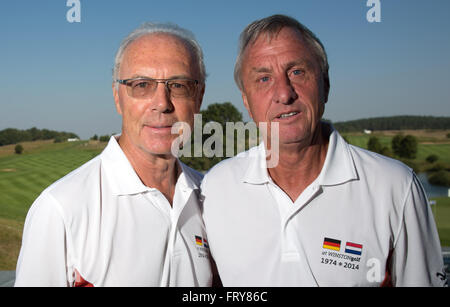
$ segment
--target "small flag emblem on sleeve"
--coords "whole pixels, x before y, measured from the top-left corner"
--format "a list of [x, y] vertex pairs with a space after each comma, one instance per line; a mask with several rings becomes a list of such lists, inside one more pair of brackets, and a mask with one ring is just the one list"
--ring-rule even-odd
[[203, 238], [203, 245], [205, 248], [209, 248], [208, 242], [207, 239]]
[[339, 252], [340, 248], [341, 241], [339, 240], [328, 238], [325, 237], [324, 240], [323, 244], [323, 248], [334, 250]]
[[345, 253], [348, 253], [356, 255], [361, 255], [363, 246], [360, 244], [349, 242], [347, 242], [345, 248]]
[[195, 240], [197, 245], [202, 246], [203, 246], [203, 244], [202, 237], [198, 236], [195, 236]]

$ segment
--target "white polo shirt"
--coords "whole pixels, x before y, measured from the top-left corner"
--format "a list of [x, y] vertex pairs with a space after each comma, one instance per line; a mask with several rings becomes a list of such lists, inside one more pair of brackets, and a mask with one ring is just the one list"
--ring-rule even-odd
[[44, 191], [35, 201], [29, 211], [25, 222], [22, 245], [16, 271], [16, 286], [72, 286], [80, 277], [94, 286], [211, 286], [212, 277], [208, 246], [198, 200], [200, 183], [202, 175], [179, 162], [182, 168], [182, 172], [176, 184], [172, 207], [160, 191], [144, 186], [113, 136], [107, 146], [101, 154], [53, 184]]
[[422, 188], [413, 171], [400, 162], [348, 144], [342, 138], [335, 130], [330, 137], [326, 160], [318, 178], [305, 189], [294, 203], [272, 180], [267, 172], [264, 145], [260, 145], [216, 165], [203, 179], [202, 188], [204, 207], [203, 215], [211, 251], [224, 286], [376, 286], [388, 284], [389, 276], [393, 286], [417, 286], [440, 285], [445, 284], [440, 244], [433, 216]]

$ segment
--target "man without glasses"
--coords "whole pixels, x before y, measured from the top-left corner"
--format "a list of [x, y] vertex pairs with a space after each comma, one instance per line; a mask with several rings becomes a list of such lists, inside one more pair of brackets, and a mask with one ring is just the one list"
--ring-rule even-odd
[[[211, 250], [224, 286], [435, 286], [446, 284], [439, 240], [434, 220], [421, 185], [412, 170], [399, 162], [347, 144], [334, 128], [321, 121], [330, 88], [327, 57], [323, 45], [311, 31], [294, 19], [283, 15], [274, 15], [254, 22], [246, 27], [240, 36], [240, 48], [235, 68], [235, 79], [241, 91], [245, 107], [256, 124], [268, 122], [268, 135], [274, 122], [279, 126], [279, 149], [273, 149], [270, 139], [244, 153], [216, 165], [205, 177], [202, 183], [202, 193], [204, 197], [204, 220]], [[279, 153], [277, 166], [266, 166], [266, 153], [269, 149], [272, 155]]]
[[198, 241], [207, 242], [198, 202], [199, 186], [202, 176], [172, 156], [171, 145], [177, 135], [170, 134], [173, 123], [181, 121], [192, 125], [194, 113], [199, 111], [205, 88], [205, 72], [202, 50], [190, 32], [175, 25], [147, 23], [134, 31], [123, 41], [117, 53], [114, 69], [113, 93], [117, 111], [122, 117], [122, 134], [111, 138], [107, 146], [100, 155], [50, 186], [39, 196], [30, 209], [25, 223], [22, 246], [17, 265], [16, 286], [210, 286], [212, 281], [211, 267], [208, 247], [200, 248]]

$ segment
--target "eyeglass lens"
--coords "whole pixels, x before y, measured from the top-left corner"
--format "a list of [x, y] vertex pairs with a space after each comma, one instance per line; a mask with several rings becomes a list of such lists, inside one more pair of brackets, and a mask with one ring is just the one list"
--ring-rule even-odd
[[195, 86], [196, 84], [194, 80], [180, 79], [173, 80], [169, 80], [165, 82], [149, 79], [144, 79], [140, 80], [135, 80], [130, 82], [128, 87], [128, 91], [129, 95], [135, 98], [148, 98], [152, 96], [156, 89], [158, 83], [165, 83], [168, 90], [171, 96], [176, 98], [187, 97], [192, 97], [195, 92]]

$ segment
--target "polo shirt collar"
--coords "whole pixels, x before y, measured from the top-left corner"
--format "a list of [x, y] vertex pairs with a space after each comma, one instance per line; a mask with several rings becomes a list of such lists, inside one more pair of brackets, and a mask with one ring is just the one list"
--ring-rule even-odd
[[248, 167], [244, 175], [243, 180], [244, 182], [252, 184], [263, 184], [267, 183], [271, 181], [267, 169], [266, 152], [264, 142], [261, 142], [259, 145], [253, 148], [246, 152], [239, 154], [244, 156], [248, 154], [248, 158], [249, 163]]
[[[129, 195], [142, 193], [148, 191], [157, 190], [154, 188], [148, 187], [144, 185], [121, 148], [118, 142], [120, 135], [111, 136], [109, 143], [101, 154], [100, 157], [104, 166], [103, 170], [109, 180], [111, 187], [111, 191], [113, 195]], [[182, 172], [176, 183], [182, 188], [190, 190], [199, 189], [197, 184], [190, 174], [188, 167], [182, 163], [177, 159], [178, 166], [181, 166]]]
[[200, 186], [196, 183], [199, 182], [193, 177], [192, 170], [187, 166], [179, 160], [177, 158], [177, 162], [180, 167], [181, 165], [182, 172], [179, 177], [177, 183], [178, 186], [179, 184], [182, 188], [190, 190], [198, 190]]
[[[329, 138], [329, 142], [325, 161], [321, 171], [316, 181], [320, 185], [338, 185], [353, 180], [358, 179], [358, 177], [349, 146], [345, 141], [332, 126], [332, 132]], [[264, 184], [272, 181], [267, 171], [266, 154], [264, 143], [262, 142], [258, 146], [248, 151], [249, 159], [249, 165], [244, 175], [243, 180], [244, 182], [252, 184]]]
[[358, 177], [356, 169], [350, 149], [350, 146], [332, 126], [332, 132], [329, 138], [329, 141], [327, 153], [325, 161], [321, 171], [317, 179], [318, 184], [325, 186], [329, 186], [341, 184], [358, 179]]

